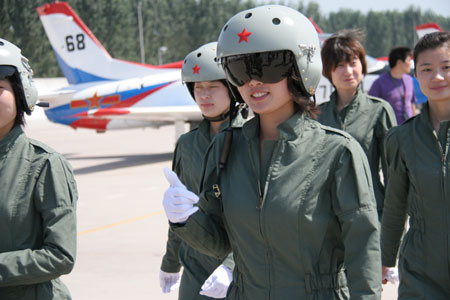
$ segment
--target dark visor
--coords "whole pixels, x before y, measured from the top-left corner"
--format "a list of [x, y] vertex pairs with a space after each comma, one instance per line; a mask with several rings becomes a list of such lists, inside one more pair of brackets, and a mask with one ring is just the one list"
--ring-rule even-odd
[[1, 65], [0, 68], [0, 78], [1, 80], [12, 76], [15, 73], [16, 69], [15, 67], [6, 65]]
[[275, 83], [280, 81], [290, 75], [292, 71], [294, 59], [294, 56], [291, 51], [285, 50], [280, 51], [276, 51], [256, 53], [241, 55], [237, 55], [226, 57], [222, 59], [222, 65], [226, 74], [227, 79], [234, 85], [238, 87], [253, 79], [266, 83]]

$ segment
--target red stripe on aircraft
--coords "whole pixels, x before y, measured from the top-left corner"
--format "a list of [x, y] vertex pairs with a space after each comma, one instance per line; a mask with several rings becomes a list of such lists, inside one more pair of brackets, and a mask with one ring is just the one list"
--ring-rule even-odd
[[104, 108], [106, 109], [101, 109], [94, 113], [93, 116], [98, 117], [102, 116], [115, 115], [119, 115], [128, 114], [130, 111], [126, 109], [120, 109], [108, 108]]
[[416, 26], [416, 30], [424, 29], [433, 28], [439, 31], [443, 31], [441, 27], [437, 24], [434, 22], [428, 22], [430, 23], [423, 24]]
[[144, 64], [136, 62], [118, 59], [116, 59], [114, 60], [125, 62], [123, 63], [127, 63], [149, 68], [154, 69], [181, 69], [184, 61], [179, 61], [165, 64], [161, 65], [154, 65]]
[[105, 131], [107, 126], [107, 124], [112, 120], [106, 119], [86, 118], [81, 118], [81, 119], [74, 121], [69, 125], [73, 128], [79, 128], [77, 127], [84, 128], [95, 129], [99, 131]]
[[[87, 112], [81, 112], [70, 117], [82, 117], [69, 125], [74, 128], [79, 128], [77, 127], [95, 129], [99, 131], [105, 131], [107, 127], [107, 124], [112, 120], [110, 119], [86, 118], [88, 114]], [[168, 83], [156, 88], [140, 94], [121, 102], [106, 109], [99, 110], [93, 115], [101, 115], [103, 114], [102, 110], [106, 111], [124, 112], [120, 114], [124, 114], [126, 110], [119, 110], [116, 108], [130, 107], [144, 98], [149, 95], [175, 82], [170, 82]]]
[[101, 99], [101, 105], [116, 104], [120, 103], [120, 95], [116, 94], [117, 95], [112, 95], [104, 97], [102, 101]]
[[82, 108], [90, 106], [89, 105], [89, 103], [85, 100], [74, 100], [70, 102], [70, 109]]
[[123, 101], [118, 104], [114, 105], [108, 108], [113, 108], [130, 107], [144, 98], [149, 95], [161, 89], [166, 87], [171, 84], [175, 82], [175, 81], [171, 82], [170, 82], [161, 86], [148, 91], [129, 98], [128, 99]]
[[85, 112], [82, 112], [75, 114], [69, 116], [68, 118], [81, 118], [86, 117], [88, 116], [88, 112], [87, 111], [83, 111]]
[[315, 29], [317, 33], [322, 34], [324, 33], [320, 27], [310, 18], [308, 18], [310, 22], [311, 22]]

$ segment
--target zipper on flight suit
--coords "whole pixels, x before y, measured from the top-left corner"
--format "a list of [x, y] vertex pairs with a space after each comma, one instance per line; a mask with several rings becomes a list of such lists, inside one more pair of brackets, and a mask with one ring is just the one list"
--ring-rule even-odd
[[[274, 160], [279, 156], [278, 153], [280, 150], [280, 139], [277, 143], [273, 149], [268, 172], [266, 180], [265, 191], [262, 190], [260, 180], [260, 174], [257, 173], [254, 160], [252, 154], [252, 148], [250, 143], [247, 151], [249, 151], [252, 168], [254, 174], [257, 179], [257, 183], [259, 198], [259, 206], [256, 207], [259, 213], [259, 220], [260, 218], [259, 227], [261, 235], [265, 242], [266, 240], [261, 226], [262, 222], [261, 218], [262, 218], [261, 212], [265, 193], [269, 187], [270, 178], [275, 165]], [[271, 250], [269, 246], [266, 246], [265, 254], [265, 258], [268, 263], [267, 267], [268, 269], [266, 274], [268, 282], [272, 283], [272, 279], [274, 271], [272, 270], [273, 264], [273, 255]], [[268, 292], [266, 299], [272, 299], [272, 291], [269, 287]]]
[[[444, 198], [444, 199], [448, 199], [447, 195], [446, 182], [446, 155], [449, 149], [449, 144], [450, 142], [448, 136], [449, 136], [448, 132], [450, 129], [449, 130], [447, 127], [445, 151], [443, 148], [439, 140], [437, 133], [433, 130], [433, 133], [435, 137], [438, 144], [441, 155], [442, 168], [441, 185], [442, 191]], [[447, 247], [449, 247], [449, 243], [447, 240]], [[449, 261], [450, 257], [447, 257], [448, 262]], [[448, 220], [447, 222], [447, 227], [448, 225]]]
[[[437, 134], [435, 130], [433, 130], [433, 134], [438, 145], [439, 150], [441, 155], [441, 161], [443, 164], [444, 169], [445, 169], [446, 153], [442, 147], [441, 143], [440, 142]], [[448, 146], [447, 147], [448, 149]]]
[[250, 142], [248, 145], [248, 150], [253, 172], [256, 178], [258, 191], [259, 199], [259, 205], [256, 207], [258, 210], [262, 208], [263, 198], [263, 193], [262, 191], [259, 177], [256, 171], [255, 164], [252, 153], [252, 148]]
[[441, 186], [444, 197], [445, 197], [446, 193], [445, 185], [446, 173], [446, 168], [445, 164], [446, 160], [446, 153], [448, 150], [448, 140], [446, 143], [446, 147], [447, 151], [444, 150], [439, 140], [438, 134], [437, 134], [435, 130], [433, 130], [433, 134], [438, 145], [438, 146], [441, 156], [442, 167]]
[[[248, 144], [248, 149], [252, 170], [256, 178], [259, 198], [259, 205], [255, 206], [258, 213], [258, 220], [259, 230], [261, 237], [261, 238], [264, 242], [264, 244], [267, 244], [265, 236], [263, 232], [262, 226], [261, 213], [264, 197], [264, 196], [263, 192], [261, 188], [260, 177], [256, 170], [256, 165], [254, 159], [253, 159], [251, 143]], [[270, 265], [266, 265], [267, 266], [265, 267], [270, 269], [266, 270], [266, 275], [268, 278], [268, 282], [271, 282], [271, 276]], [[265, 259], [266, 261], [270, 259], [271, 259], [271, 254], [270, 250], [268, 250], [266, 245], [265, 255]], [[266, 298], [266, 299], [270, 299], [270, 294], [271, 292], [269, 288], [269, 293]]]
[[341, 125], [341, 130], [345, 131], [346, 124], [345, 123], [345, 122], [347, 118], [347, 114], [344, 118], [344, 120], [341, 119], [339, 112], [336, 111], [337, 117]]

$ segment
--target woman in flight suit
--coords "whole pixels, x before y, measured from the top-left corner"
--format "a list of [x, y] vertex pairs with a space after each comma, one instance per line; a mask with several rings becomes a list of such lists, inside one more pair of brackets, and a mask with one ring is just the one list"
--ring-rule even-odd
[[[419, 40], [414, 49], [415, 75], [422, 91], [429, 98], [420, 115], [413, 117], [389, 132], [386, 138], [386, 154], [389, 174], [386, 191], [385, 206], [383, 215], [381, 240], [383, 273], [387, 273], [396, 263], [397, 254], [399, 251], [399, 273], [400, 281], [398, 294], [399, 299], [428, 299], [439, 300], [450, 299], [450, 157], [449, 153], [450, 133], [450, 32], [437, 32], [428, 34]], [[409, 228], [400, 246], [400, 241], [405, 228], [406, 217], [409, 216]]]
[[[204, 118], [197, 128], [181, 136], [177, 142], [173, 160], [173, 169], [185, 186], [191, 191], [198, 193], [203, 158], [213, 136], [229, 125], [229, 118], [233, 120], [232, 126], [241, 126], [244, 120], [237, 116], [236, 103], [225, 79], [225, 73], [216, 60], [216, 53], [217, 43], [213, 42], [205, 45], [187, 55], [182, 68], [182, 79], [186, 84], [188, 89], [202, 113]], [[224, 298], [232, 277], [231, 272], [234, 267], [234, 263], [231, 254], [224, 260], [211, 257], [203, 254], [190, 247], [169, 230], [169, 238], [167, 244], [167, 250], [163, 258], [160, 274], [160, 285], [165, 293], [170, 292], [174, 285], [178, 281], [180, 268], [184, 267], [180, 285], [179, 300], [186, 300], [220, 298]]]
[[323, 75], [335, 86], [335, 91], [331, 94], [329, 102], [322, 103], [319, 107], [321, 111], [317, 120], [322, 124], [346, 131], [358, 141], [368, 158], [380, 222], [381, 221], [385, 189], [380, 177], [380, 168], [382, 168], [384, 179], [387, 171], [384, 152], [384, 139], [387, 132], [390, 128], [397, 125], [394, 112], [389, 103], [381, 99], [370, 96], [363, 92], [361, 85], [363, 76], [367, 74], [367, 67], [365, 57], [365, 51], [359, 40], [359, 32], [354, 30], [344, 30], [334, 34], [323, 44], [321, 52], [323, 64]]
[[239, 128], [233, 129], [231, 148], [226, 165], [219, 163], [227, 133], [219, 133], [206, 153], [198, 211], [195, 198], [178, 190], [180, 197], [176, 200], [165, 198], [163, 204], [173, 231], [195, 248], [221, 259], [232, 249], [235, 262], [233, 281], [227, 293], [227, 299], [237, 300], [322, 299], [381, 299], [381, 260], [379, 246], [379, 225], [367, 158], [356, 140], [344, 132], [323, 126], [312, 118], [315, 105], [310, 98], [314, 93], [321, 76], [320, 48], [317, 33], [309, 20], [295, 9], [277, 5], [268, 5], [240, 12], [226, 23], [219, 36], [217, 53], [229, 81], [238, 88], [241, 97], [257, 115]]
[[21, 50], [8, 41], [0, 39], [0, 236], [0, 299], [16, 300], [62, 300], [71, 299], [70, 293], [59, 277], [70, 272], [74, 265], [76, 253], [76, 212], [77, 190], [71, 166], [62, 156], [47, 146], [26, 136], [21, 127], [24, 123], [24, 113], [31, 114], [37, 99], [37, 92], [32, 79], [32, 71], [26, 58], [21, 55]]

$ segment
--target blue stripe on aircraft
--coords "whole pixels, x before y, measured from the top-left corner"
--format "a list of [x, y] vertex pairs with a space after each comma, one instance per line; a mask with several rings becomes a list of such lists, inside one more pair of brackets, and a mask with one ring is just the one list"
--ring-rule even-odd
[[[46, 109], [45, 112], [49, 120], [53, 122], [62, 124], [69, 125], [81, 118], [82, 117], [69, 117], [77, 114], [85, 112], [89, 110], [89, 106], [81, 108], [70, 108], [70, 103], [69, 103], [52, 108]], [[153, 89], [157, 88], [165, 84], [165, 83], [150, 86], [140, 89], [129, 90], [118, 93], [113, 93], [101, 96], [102, 98], [113, 95], [120, 95], [120, 103], [130, 98], [146, 92]], [[101, 100], [100, 103], [101, 108], [111, 107], [112, 105], [105, 106], [101, 105]], [[84, 100], [88, 101], [86, 97], [86, 99], [73, 99], [76, 100]]]
[[96, 81], [105, 80], [111, 80], [111, 79], [99, 77], [83, 71], [79, 69], [70, 67], [57, 53], [58, 52], [54, 51], [55, 54], [59, 65], [64, 75], [70, 84], [76, 84]]

